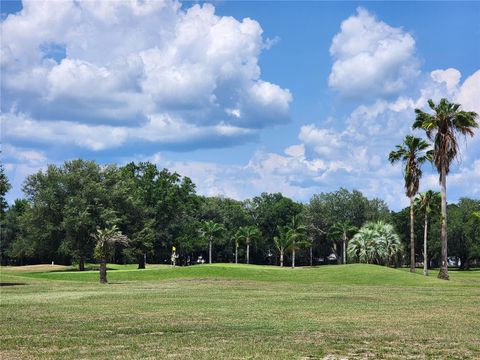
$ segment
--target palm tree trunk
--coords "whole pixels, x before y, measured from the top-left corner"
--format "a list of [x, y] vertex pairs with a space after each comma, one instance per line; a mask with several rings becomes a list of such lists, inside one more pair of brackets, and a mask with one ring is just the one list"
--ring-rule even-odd
[[425, 215], [424, 234], [424, 246], [423, 253], [424, 251], [423, 257], [424, 255], [424, 265], [423, 274], [424, 276], [428, 276], [428, 265], [427, 246], [428, 226], [428, 215], [427, 211], [425, 211]]
[[284, 249], [280, 250], [280, 266], [283, 267], [284, 263], [284, 252], [283, 250]]
[[414, 209], [413, 204], [414, 198], [412, 197], [414, 196], [410, 197], [410, 272], [416, 273], [415, 272], [415, 255], [414, 230]]
[[209, 264], [212, 264], [212, 240], [210, 237], [209, 242]]
[[441, 247], [440, 270], [437, 278], [448, 280], [449, 278], [448, 270], [447, 249], [447, 213], [446, 190], [446, 171], [445, 167], [442, 167], [440, 176], [441, 196]]
[[246, 261], [248, 265], [249, 263], [249, 248], [250, 246], [248, 242], [247, 244], [247, 252]]
[[145, 269], [146, 259], [145, 261], [146, 257], [146, 254], [142, 254], [138, 255], [138, 267], [136, 268], [141, 269]]
[[235, 264], [238, 264], [238, 244], [236, 244], [235, 251]]
[[99, 273], [100, 277], [100, 283], [103, 284], [107, 284], [107, 277], [106, 260], [101, 258], [100, 263]]
[[79, 271], [84, 271], [85, 269], [85, 262], [83, 256], [79, 258]]
[[343, 264], [346, 264], [346, 237], [347, 239], [346, 234], [345, 232], [343, 235], [343, 254], [342, 261], [343, 259]]
[[310, 266], [313, 266], [313, 246], [314, 245], [310, 246]]
[[292, 268], [295, 268], [295, 248], [293, 248], [292, 251]]

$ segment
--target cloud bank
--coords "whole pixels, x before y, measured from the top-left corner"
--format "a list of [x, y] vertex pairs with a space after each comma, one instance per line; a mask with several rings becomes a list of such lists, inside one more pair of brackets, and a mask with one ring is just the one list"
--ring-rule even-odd
[[262, 80], [258, 59], [260, 54], [268, 45], [268, 39], [263, 38], [261, 24], [248, 18], [240, 21], [228, 16], [217, 16], [212, 4], [196, 5], [184, 10], [177, 1], [55, 1], [24, 1], [22, 11], [8, 16], [1, 24], [2, 118], [6, 136], [12, 143], [29, 139], [44, 144], [62, 142], [95, 151], [118, 147], [133, 142], [150, 142], [168, 146], [180, 145], [192, 149], [204, 147], [222, 147], [251, 140], [258, 134], [259, 129], [288, 122], [292, 93], [278, 85]]

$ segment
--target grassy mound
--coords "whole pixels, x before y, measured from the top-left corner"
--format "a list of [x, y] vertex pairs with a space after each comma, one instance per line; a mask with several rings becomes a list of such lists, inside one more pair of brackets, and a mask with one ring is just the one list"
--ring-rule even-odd
[[[394, 269], [382, 266], [362, 264], [353, 264], [340, 266], [304, 267], [292, 269], [285, 267], [248, 265], [238, 264], [213, 264], [173, 268], [169, 266], [161, 265], [148, 266], [145, 270], [137, 270], [135, 265], [109, 265], [108, 279], [113, 283], [129, 281], [148, 281], [178, 279], [214, 279], [273, 282], [291, 282], [305, 284], [367, 285], [372, 286], [381, 286], [385, 285], [398, 286], [447, 286], [458, 283], [458, 279], [454, 273], [452, 282], [445, 282], [437, 279], [434, 271], [430, 277], [425, 277], [418, 274], [412, 274], [402, 269]], [[30, 268], [26, 267], [27, 272], [23, 276], [55, 280], [93, 282], [98, 281], [98, 271], [59, 271], [55, 269], [49, 269], [48, 265], [44, 267], [49, 271], [40, 271], [30, 272]], [[465, 286], [465, 281], [461, 282]]]

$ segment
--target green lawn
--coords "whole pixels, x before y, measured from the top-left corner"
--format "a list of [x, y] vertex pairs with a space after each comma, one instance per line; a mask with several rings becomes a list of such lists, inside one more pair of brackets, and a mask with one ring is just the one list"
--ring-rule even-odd
[[110, 285], [97, 285], [98, 273], [94, 271], [79, 273], [66, 268], [43, 266], [22, 271], [17, 268], [1, 268], [1, 281], [18, 285], [1, 287], [0, 359], [48, 358], [53, 359], [273, 359], [410, 358], [455, 359], [480, 359], [480, 271], [465, 272], [451, 271], [451, 282], [436, 280], [434, 271], [428, 278], [405, 271], [370, 265], [325, 266], [317, 268], [282, 269], [277, 267], [217, 264], [173, 268], [161, 266], [136, 271], [134, 266], [112, 266], [108, 274]]

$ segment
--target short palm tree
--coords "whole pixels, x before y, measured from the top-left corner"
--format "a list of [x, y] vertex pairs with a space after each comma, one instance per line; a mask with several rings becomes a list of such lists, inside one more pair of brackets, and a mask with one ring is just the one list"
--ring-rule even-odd
[[289, 247], [292, 252], [292, 268], [296, 267], [295, 266], [295, 259], [296, 251], [300, 249], [307, 244], [305, 240], [306, 233], [307, 231], [307, 227], [299, 222], [298, 216], [292, 216], [292, 222], [286, 227], [287, 231], [287, 236], [290, 240], [290, 245]]
[[257, 227], [251, 226], [245, 226], [240, 228], [238, 232], [239, 236], [239, 240], [245, 242], [246, 246], [246, 263], [249, 264], [249, 254], [250, 246], [251, 242], [259, 238], [260, 236], [260, 232]]
[[119, 231], [117, 226], [113, 225], [112, 227], [103, 229], [97, 229], [97, 232], [92, 236], [96, 242], [94, 254], [99, 261], [100, 267], [99, 271], [100, 275], [100, 283], [105, 284], [107, 283], [107, 270], [106, 266], [107, 260], [111, 255], [114, 248], [116, 244], [125, 245], [125, 246], [129, 244], [129, 239]]
[[349, 243], [347, 252], [349, 257], [362, 263], [370, 263], [374, 261], [374, 256], [373, 252], [374, 248], [374, 242], [375, 234], [374, 230], [370, 228], [362, 227], [353, 237]]
[[425, 192], [418, 195], [415, 200], [415, 205], [418, 209], [424, 213], [424, 247], [423, 251], [424, 261], [424, 265], [423, 274], [428, 277], [428, 258], [427, 247], [428, 229], [428, 225], [429, 217], [432, 212], [436, 211], [440, 208], [441, 196], [439, 192], [429, 190]]
[[284, 263], [284, 255], [285, 251], [289, 248], [291, 243], [291, 239], [287, 234], [288, 230], [284, 227], [277, 226], [278, 234], [279, 235], [274, 237], [274, 243], [276, 247], [279, 252], [280, 262], [280, 266], [283, 267]]
[[207, 240], [209, 245], [209, 264], [213, 263], [212, 262], [212, 244], [214, 240], [220, 236], [224, 229], [222, 225], [214, 222], [213, 220], [209, 220], [207, 221], [203, 221], [201, 224], [200, 232], [201, 236]]
[[410, 271], [415, 273], [415, 259], [414, 236], [414, 212], [413, 203], [415, 195], [418, 193], [420, 179], [422, 175], [421, 166], [427, 160], [431, 159], [431, 153], [427, 151], [430, 146], [425, 140], [415, 137], [411, 135], [407, 135], [404, 140], [403, 144], [396, 146], [396, 150], [389, 153], [389, 160], [392, 164], [401, 161], [406, 165], [403, 171], [405, 184], [406, 194], [410, 199]]
[[392, 225], [380, 221], [375, 223], [371, 222], [366, 224], [353, 236], [348, 245], [348, 255], [355, 260], [364, 263], [372, 263], [394, 265], [397, 263], [403, 251], [399, 236], [396, 233]]
[[474, 112], [461, 110], [461, 105], [449, 102], [449, 100], [442, 98], [437, 106], [432, 100], [428, 100], [428, 104], [430, 108], [434, 113], [430, 114], [419, 109], [415, 109], [416, 119], [413, 125], [413, 129], [423, 129], [430, 140], [434, 142], [433, 155], [433, 162], [439, 174], [439, 181], [441, 189], [441, 256], [439, 278], [449, 280], [448, 270], [447, 253], [447, 212], [446, 189], [446, 177], [449, 172], [451, 163], [458, 155], [459, 148], [458, 141], [458, 136], [474, 136], [474, 129], [479, 126], [476, 120], [478, 114]]
[[330, 231], [332, 235], [339, 236], [341, 237], [343, 246], [342, 251], [342, 263], [346, 265], [346, 249], [350, 234], [356, 231], [357, 229], [356, 227], [352, 225], [349, 221], [340, 221], [342, 222], [338, 222], [331, 227]]
[[379, 250], [377, 254], [379, 261], [388, 265], [397, 265], [401, 259], [403, 253], [403, 249], [400, 238], [392, 225], [381, 221], [373, 223], [372, 227], [376, 233], [375, 240], [376, 245]]

